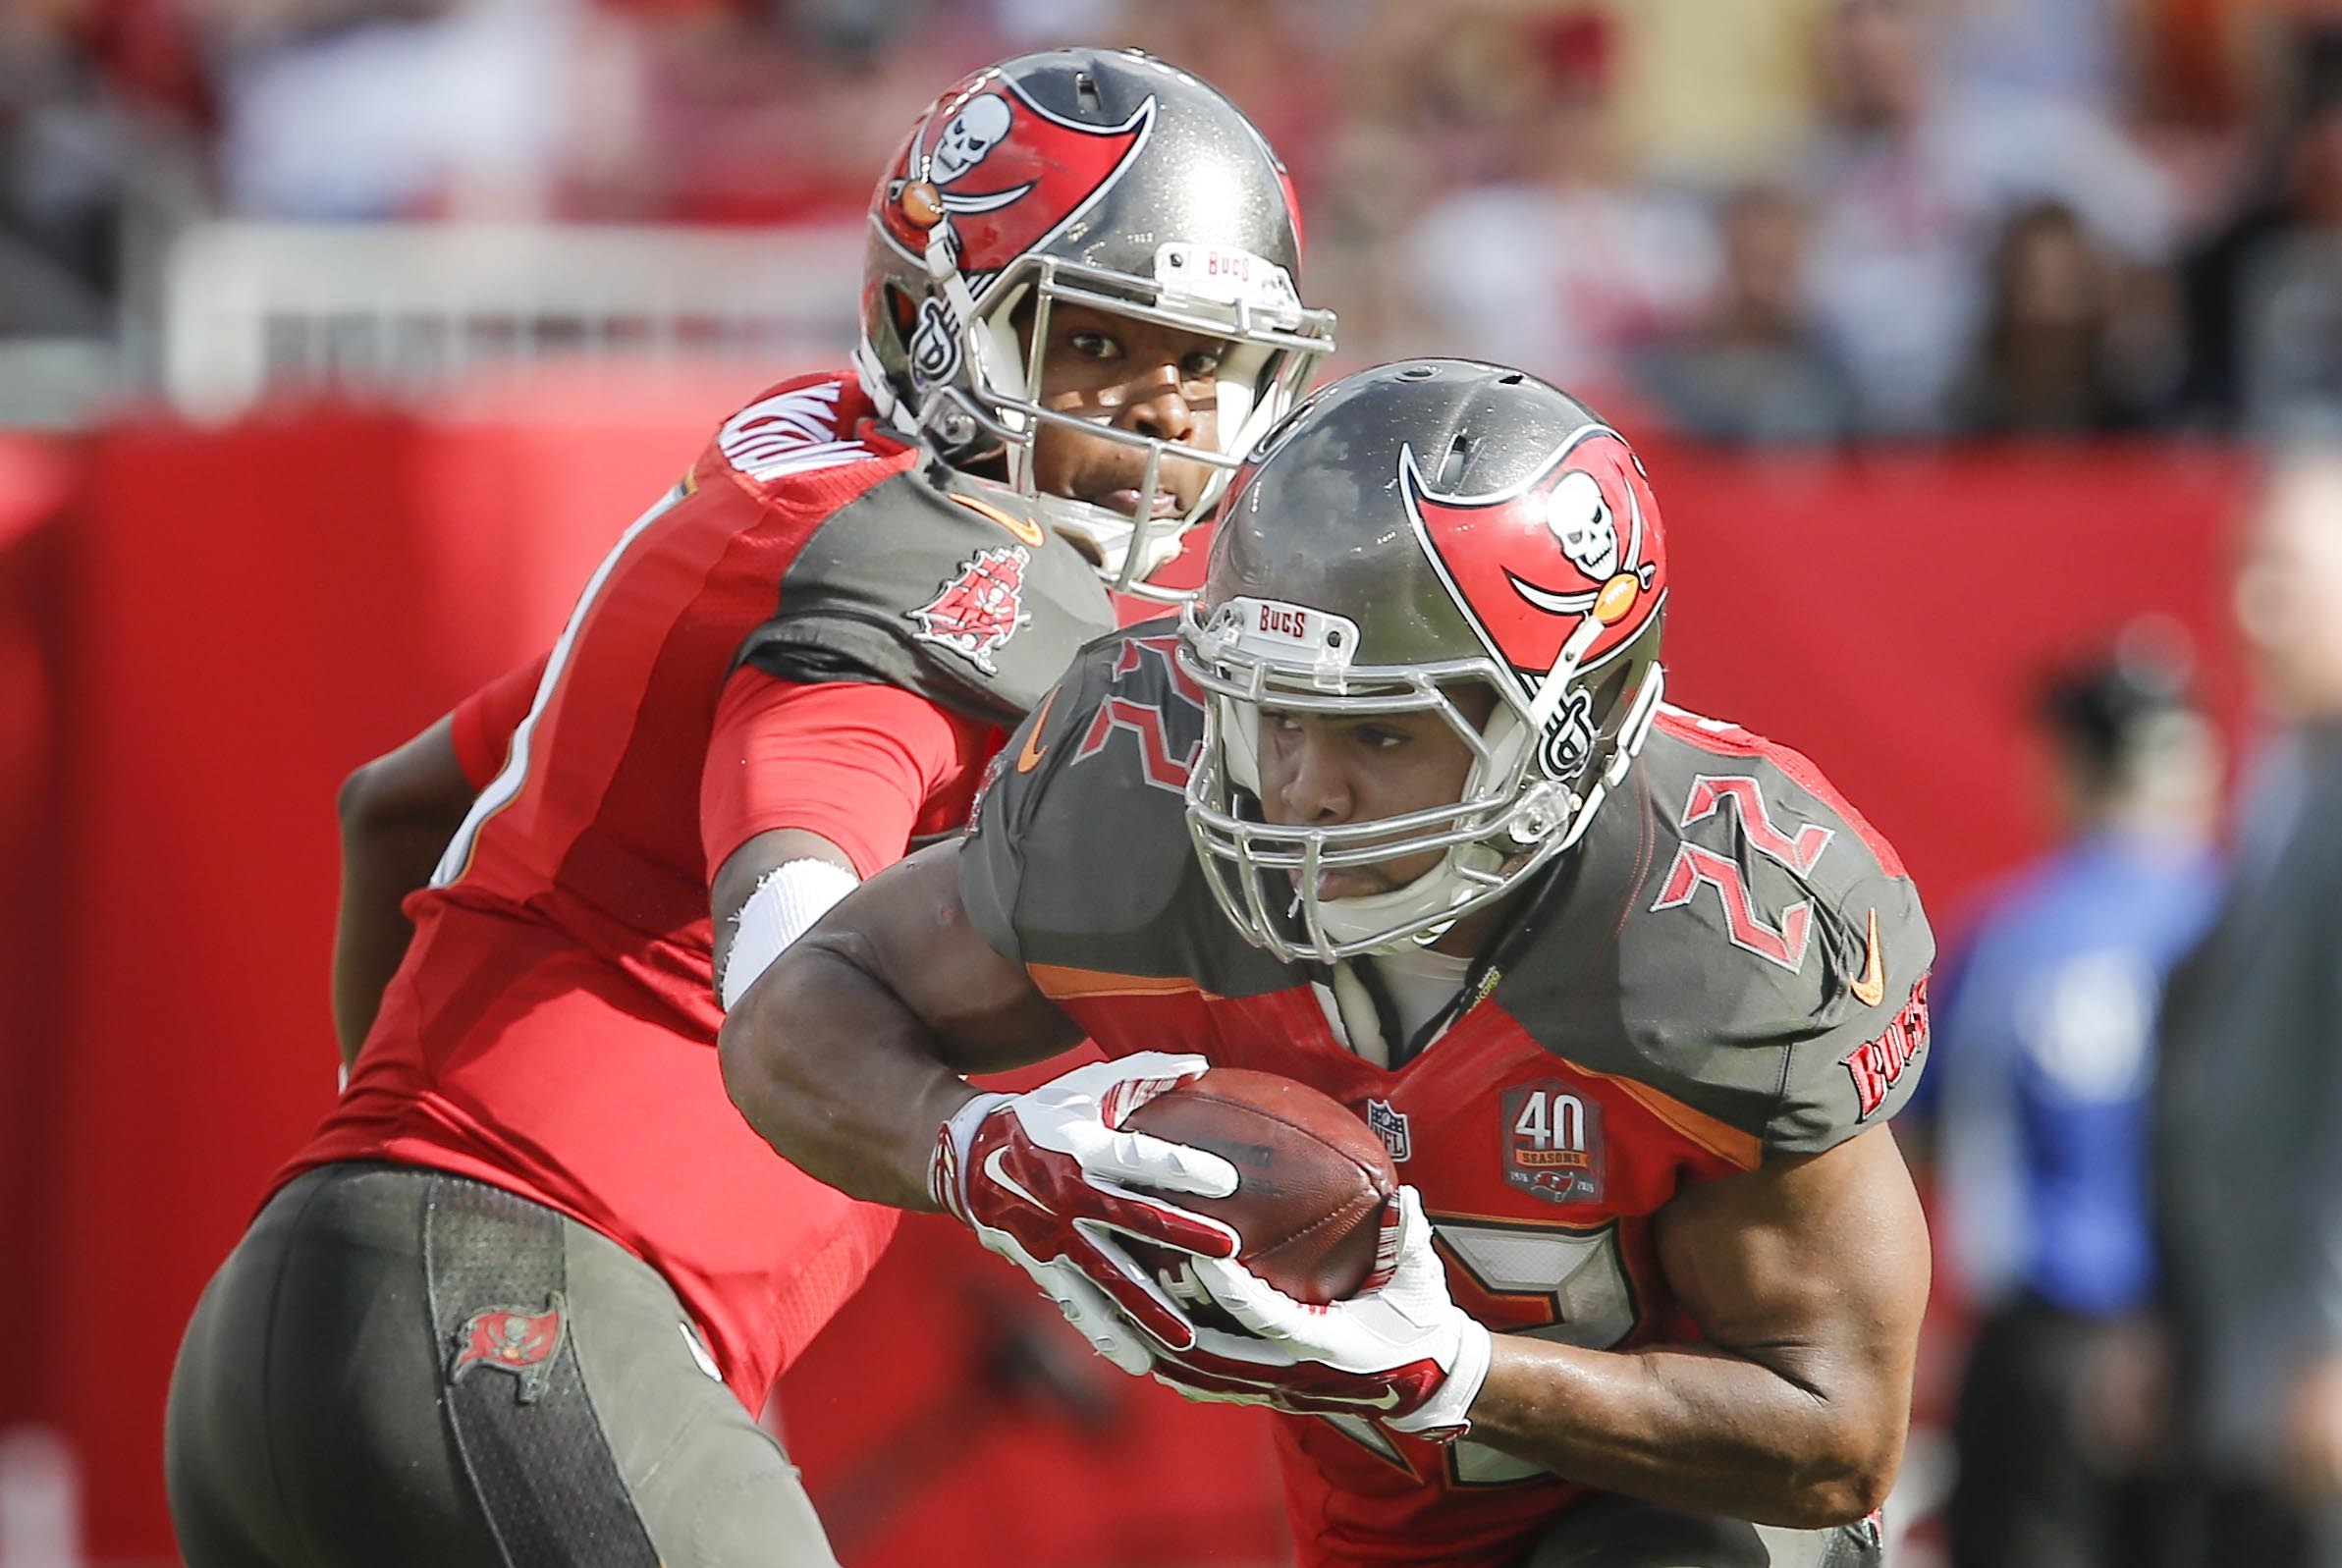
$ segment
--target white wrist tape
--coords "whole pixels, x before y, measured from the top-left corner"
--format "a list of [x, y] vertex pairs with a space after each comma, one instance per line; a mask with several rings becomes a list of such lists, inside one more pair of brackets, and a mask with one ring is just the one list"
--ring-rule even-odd
[[718, 986], [721, 1005], [729, 1011], [773, 961], [827, 911], [859, 885], [854, 874], [825, 859], [801, 858], [784, 863], [761, 879], [735, 918], [735, 934]]

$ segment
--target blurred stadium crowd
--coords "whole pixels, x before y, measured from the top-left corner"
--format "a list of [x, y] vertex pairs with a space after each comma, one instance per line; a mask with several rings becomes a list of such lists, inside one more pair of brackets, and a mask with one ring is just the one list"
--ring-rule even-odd
[[1350, 364], [1433, 346], [1514, 360], [1638, 418], [1745, 442], [2002, 434], [2056, 437], [2149, 428], [2286, 434], [2342, 420], [2342, 9], [2315, 0], [20, 0], [0, 15], [0, 335], [106, 342], [146, 309], [147, 262], [183, 225], [210, 216], [335, 223], [421, 220], [850, 227], [895, 137], [939, 81], [1014, 48], [1078, 39], [1134, 43], [1191, 67], [1245, 107], [1293, 165], [1312, 230], [1310, 296], [1338, 309]]

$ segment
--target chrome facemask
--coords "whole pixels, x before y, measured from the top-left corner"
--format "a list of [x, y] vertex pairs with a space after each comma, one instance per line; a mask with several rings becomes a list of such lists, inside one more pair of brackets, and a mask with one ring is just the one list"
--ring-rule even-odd
[[[1191, 838], [1217, 903], [1249, 942], [1287, 961], [1338, 959], [1436, 941], [1459, 918], [1496, 901], [1579, 839], [1604, 794], [1621, 778], [1657, 710], [1660, 681], [1655, 668], [1607, 768], [1573, 787], [1546, 773], [1545, 726], [1519, 676], [1486, 656], [1405, 666], [1356, 666], [1359, 628], [1346, 619], [1303, 607], [1234, 597], [1203, 622], [1190, 605], [1182, 618], [1179, 664], [1207, 694], [1203, 747], [1184, 795]], [[1399, 816], [1332, 826], [1273, 825], [1262, 820], [1257, 738], [1261, 708], [1356, 718], [1376, 714], [1438, 712], [1474, 759], [1458, 801]], [[1436, 865], [1401, 888], [1357, 898], [1326, 899], [1318, 895], [1321, 874], [1433, 852], [1441, 853]], [[1494, 691], [1498, 702], [1485, 727], [1476, 727], [1443, 688], [1471, 680]]]
[[[980, 298], [971, 297], [954, 266], [937, 280], [943, 303], [957, 321], [955, 349], [969, 372], [964, 380], [945, 374], [910, 417], [917, 430], [945, 452], [996, 449], [1005, 456], [1012, 485], [1033, 504], [1036, 518], [1087, 545], [1112, 590], [1171, 604], [1189, 595], [1147, 586], [1146, 578], [1178, 554], [1180, 537], [1217, 505], [1240, 461], [1292, 405], [1321, 357], [1334, 351], [1333, 312], [1303, 307], [1284, 269], [1252, 254], [1224, 247], [1168, 243], [1157, 247], [1152, 280], [1049, 255], [1027, 257], [987, 284]], [[1226, 342], [1215, 396], [1221, 442], [1213, 449], [1167, 441], [1045, 407], [1037, 397], [1051, 313], [1060, 304], [1077, 305]], [[1031, 454], [1039, 429], [1052, 425], [1145, 452], [1134, 514], [1037, 492]], [[1154, 516], [1165, 460], [1184, 460], [1213, 470], [1194, 507]], [[1029, 294], [1034, 313], [1023, 344], [1012, 318]]]

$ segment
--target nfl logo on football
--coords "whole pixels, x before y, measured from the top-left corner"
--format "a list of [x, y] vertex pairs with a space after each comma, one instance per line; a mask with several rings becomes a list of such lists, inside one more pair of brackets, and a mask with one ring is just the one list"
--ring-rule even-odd
[[1367, 1109], [1368, 1125], [1382, 1140], [1394, 1163], [1408, 1161], [1411, 1146], [1407, 1115], [1396, 1110], [1387, 1102], [1369, 1099]]
[[1598, 1201], [1602, 1187], [1598, 1147], [1600, 1108], [1552, 1081], [1509, 1090], [1501, 1101], [1506, 1181], [1537, 1197], [1557, 1204]]

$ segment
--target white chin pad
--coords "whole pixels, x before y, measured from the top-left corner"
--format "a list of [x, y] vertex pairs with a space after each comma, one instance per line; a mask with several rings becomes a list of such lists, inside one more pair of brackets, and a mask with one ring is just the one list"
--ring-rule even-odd
[[[1097, 557], [1096, 570], [1111, 584], [1117, 581], [1137, 522], [1120, 512], [1072, 499], [1043, 494], [1033, 498], [1036, 516], [1053, 531], [1087, 543]], [[1186, 524], [1174, 516], [1150, 520], [1135, 580], [1143, 581], [1180, 553], [1180, 539]]]
[[1029, 290], [1021, 283], [1006, 293], [1000, 302], [979, 319], [967, 336], [971, 358], [970, 379], [979, 398], [1008, 429], [1029, 439], [1005, 442], [1004, 457], [1010, 485], [1022, 487], [1031, 473], [1032, 453], [1026, 414], [998, 400], [1026, 401], [1037, 390], [1026, 387], [1024, 344], [1012, 320], [1017, 303]]
[[[1231, 345], [1224, 356], [1216, 386], [1216, 409], [1220, 452], [1239, 460], [1249, 454], [1284, 410], [1272, 389], [1262, 386], [1274, 350], [1259, 345], [1239, 343]], [[1218, 505], [1233, 478], [1233, 470], [1217, 468], [1208, 478], [1193, 514], [1200, 516]]]
[[[1384, 892], [1318, 901], [1319, 923], [1327, 936], [1336, 943], [1370, 942], [1383, 933], [1408, 930], [1450, 909], [1473, 890], [1458, 874], [1458, 866], [1466, 857], [1475, 856], [1493, 863], [1497, 857], [1483, 845], [1467, 844], [1450, 847], [1432, 868], [1406, 885]], [[1395, 947], [1415, 945], [1412, 937], [1399, 937], [1389, 945]]]
[[1483, 736], [1491, 754], [1485, 763], [1476, 758], [1464, 784], [1464, 799], [1476, 798], [1487, 789], [1492, 780], [1510, 776], [1523, 749], [1530, 743], [1531, 730], [1509, 702], [1499, 700], [1484, 728]]

